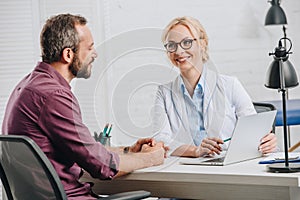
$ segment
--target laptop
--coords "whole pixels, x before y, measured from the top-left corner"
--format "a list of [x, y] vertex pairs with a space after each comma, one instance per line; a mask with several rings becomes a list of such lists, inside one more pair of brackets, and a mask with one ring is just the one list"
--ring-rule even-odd
[[258, 147], [259, 147], [261, 138], [272, 130], [272, 126], [274, 122], [277, 111], [273, 110], [268, 112], [263, 112], [252, 115], [241, 117], [238, 119], [229, 145], [227, 151], [222, 151], [221, 155], [217, 155], [213, 157], [209, 158], [180, 158], [180, 164], [199, 165], [211, 165], [222, 166], [243, 161], [257, 158], [262, 156], [261, 152], [259, 152]]

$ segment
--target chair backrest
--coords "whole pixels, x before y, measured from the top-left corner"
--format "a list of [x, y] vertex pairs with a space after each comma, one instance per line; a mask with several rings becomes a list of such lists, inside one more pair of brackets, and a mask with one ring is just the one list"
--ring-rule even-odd
[[[257, 113], [270, 111], [275, 110], [276, 110], [276, 108], [273, 104], [261, 102], [253, 102], [254, 107]], [[275, 119], [272, 127], [272, 132], [275, 133]]]
[[67, 198], [62, 184], [54, 168], [46, 156], [35, 142], [31, 139], [25, 136], [7, 135], [0, 135], [0, 164], [1, 180], [5, 190], [8, 200], [16, 199], [28, 200], [37, 199], [45, 199], [66, 200]]

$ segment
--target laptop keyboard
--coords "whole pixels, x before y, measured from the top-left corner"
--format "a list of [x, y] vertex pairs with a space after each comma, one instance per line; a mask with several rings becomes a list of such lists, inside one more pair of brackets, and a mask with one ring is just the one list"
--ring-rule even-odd
[[220, 163], [224, 162], [225, 157], [219, 157], [221, 158], [216, 158], [205, 161], [203, 162], [220, 162]]

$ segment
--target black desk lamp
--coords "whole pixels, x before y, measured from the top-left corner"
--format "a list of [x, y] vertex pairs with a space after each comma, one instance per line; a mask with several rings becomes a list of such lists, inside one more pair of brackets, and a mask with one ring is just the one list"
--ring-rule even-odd
[[[274, 59], [269, 68], [267, 72], [265, 86], [269, 88], [276, 89], [280, 92], [282, 92], [282, 97], [283, 119], [284, 143], [285, 163], [271, 164], [267, 166], [269, 172], [283, 172], [281, 173], [300, 172], [300, 164], [290, 163], [288, 161], [288, 155], [287, 134], [287, 130], [286, 107], [286, 89], [289, 88], [295, 87], [299, 84], [296, 72], [292, 64], [288, 60], [291, 48], [292, 48], [292, 41], [288, 38], [281, 38], [279, 41], [278, 47], [276, 47], [274, 53], [269, 53], [269, 56], [273, 55]], [[282, 40], [287, 41], [291, 44], [287, 52], [286, 48], [282, 46]]]
[[272, 5], [268, 11], [265, 20], [265, 25], [283, 25], [283, 29], [284, 36], [286, 39], [286, 28], [284, 25], [288, 24], [287, 23], [287, 19], [284, 11], [280, 6], [280, 4], [281, 0], [273, 0], [269, 1], [271, 4]]
[[[274, 26], [278, 25], [282, 25], [283, 35], [284, 38], [287, 38], [286, 29], [287, 22], [287, 18], [285, 13], [283, 9], [280, 6], [281, 0], [270, 0], [268, 1], [271, 5], [271, 6], [268, 11], [265, 18], [265, 26], [270, 26], [270, 25]], [[290, 130], [288, 126], [288, 145], [289, 147], [291, 143], [290, 136]], [[287, 89], [286, 92], [286, 99], [289, 99], [289, 94]], [[283, 45], [287, 50], [286, 46], [286, 42], [284, 39], [284, 43]]]
[[272, 0], [267, 2], [270, 2], [272, 6], [271, 7], [268, 11], [265, 20], [265, 25], [282, 25], [287, 24], [287, 19], [285, 14], [283, 10], [280, 6], [280, 0]]

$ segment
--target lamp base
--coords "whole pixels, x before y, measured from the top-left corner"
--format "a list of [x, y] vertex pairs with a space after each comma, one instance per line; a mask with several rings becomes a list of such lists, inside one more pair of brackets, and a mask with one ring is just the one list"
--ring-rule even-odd
[[279, 173], [289, 173], [300, 172], [300, 164], [293, 163], [289, 163], [289, 166], [285, 166], [285, 163], [275, 163], [277, 164], [273, 164], [267, 165], [267, 170], [268, 172]]

